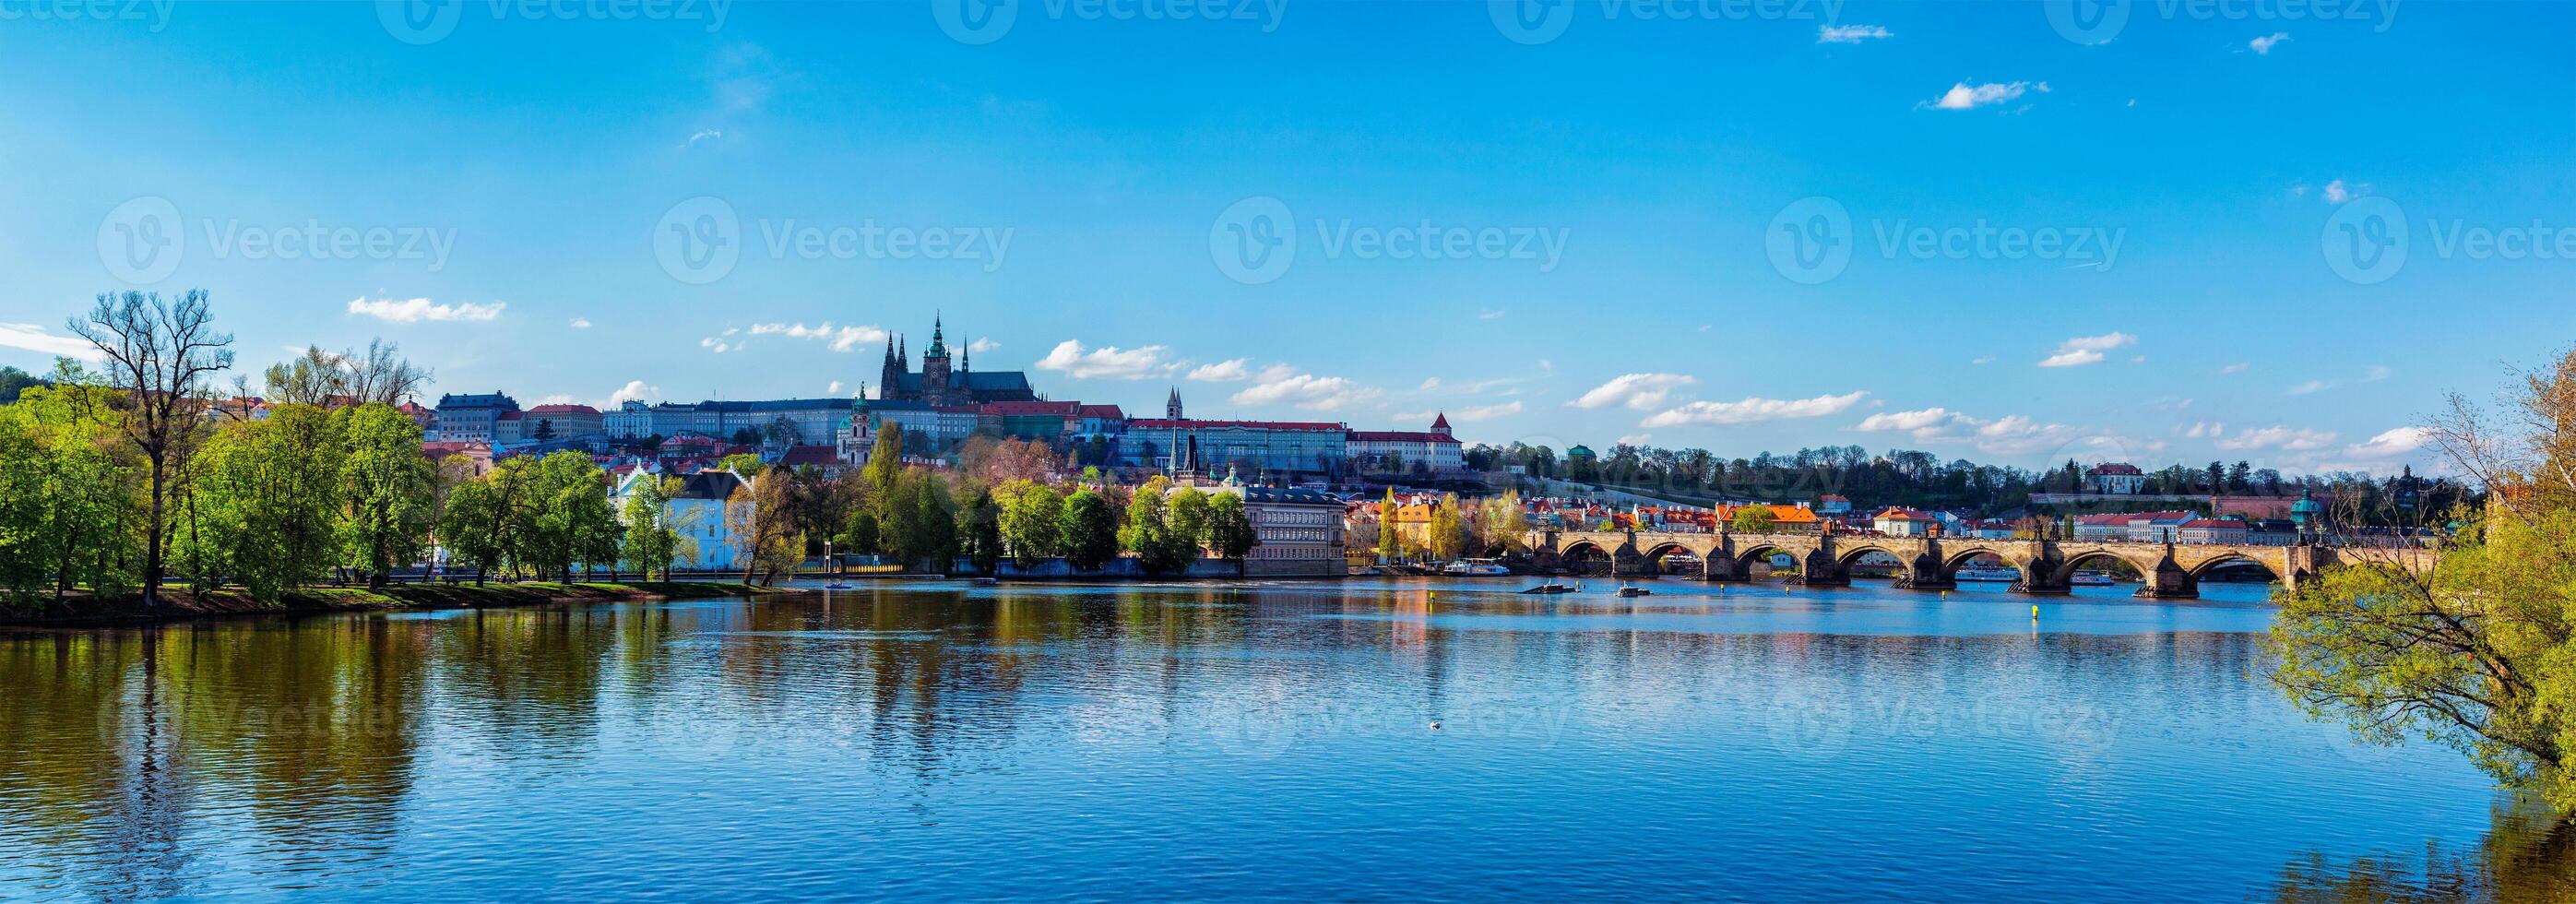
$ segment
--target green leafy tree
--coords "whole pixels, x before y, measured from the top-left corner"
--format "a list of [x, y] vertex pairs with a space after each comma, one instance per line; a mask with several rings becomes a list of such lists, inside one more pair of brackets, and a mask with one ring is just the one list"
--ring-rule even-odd
[[648, 581], [658, 567], [665, 580], [670, 580], [672, 565], [679, 553], [679, 534], [672, 522], [669, 499], [680, 490], [681, 482], [674, 478], [654, 478], [646, 476], [635, 481], [635, 489], [629, 493], [620, 511], [625, 531], [622, 551], [627, 562]]
[[1742, 506], [1736, 508], [1729, 523], [1729, 530], [1739, 533], [1761, 534], [1771, 532], [1776, 525], [1777, 517], [1767, 506]]
[[1518, 492], [1512, 489], [1498, 496], [1488, 498], [1482, 502], [1483, 516], [1481, 520], [1485, 536], [1483, 543], [1487, 548], [1499, 548], [1508, 553], [1518, 552], [1526, 548], [1526, 536], [1529, 530], [1526, 512]]
[[417, 560], [426, 540], [433, 512], [435, 467], [419, 453], [423, 431], [410, 417], [383, 403], [369, 403], [334, 413], [347, 446], [340, 470], [340, 481], [347, 507], [341, 523], [342, 561], [368, 575], [370, 587], [383, 589], [395, 567]]
[[193, 289], [175, 301], [138, 291], [99, 295], [89, 315], [69, 321], [69, 330], [98, 351], [107, 385], [125, 392], [129, 407], [121, 421], [124, 441], [140, 460], [143, 474], [141, 595], [146, 609], [159, 607], [159, 591], [167, 574], [175, 502], [186, 495], [190, 461], [204, 438], [210, 381], [233, 364], [232, 336], [213, 331], [207, 292]]
[[1005, 553], [1004, 539], [1001, 525], [1002, 509], [990, 492], [977, 492], [958, 513], [958, 540], [961, 552], [968, 558], [971, 568], [978, 573], [992, 573]]
[[1142, 567], [1150, 574], [1165, 575], [1183, 572], [1198, 555], [1198, 546], [1195, 540], [1176, 531], [1169, 514], [1170, 486], [1168, 479], [1157, 476], [1138, 488], [1128, 504], [1126, 522], [1121, 531], [1121, 544], [1138, 556]]
[[1064, 505], [1062, 497], [1051, 487], [1023, 479], [1007, 482], [993, 492], [999, 507], [997, 527], [1002, 548], [1022, 567], [1029, 567], [1041, 559], [1061, 554], [1064, 546]]
[[1380, 560], [1391, 562], [1399, 559], [1403, 552], [1403, 542], [1397, 524], [1399, 507], [1394, 497], [1393, 489], [1389, 489], [1385, 497], [1377, 504], [1378, 524], [1379, 532], [1377, 550]]
[[724, 456], [719, 460], [718, 467], [723, 470], [731, 471], [747, 480], [758, 478], [768, 471], [768, 466], [756, 455], [745, 453], [737, 453]]
[[898, 563], [908, 568], [928, 564], [934, 571], [945, 572], [951, 567], [957, 544], [956, 512], [943, 478], [927, 472], [901, 472], [893, 488], [885, 497], [886, 516], [881, 522], [881, 548]]
[[849, 512], [843, 529], [836, 537], [836, 542], [841, 549], [854, 554], [870, 555], [882, 553], [879, 524], [876, 513], [866, 506], [855, 507]]
[[1182, 487], [1169, 493], [1166, 515], [1171, 531], [1175, 536], [1186, 541], [1194, 548], [1208, 547], [1209, 495], [1193, 487]]
[[1426, 533], [1426, 545], [1432, 557], [1440, 561], [1454, 560], [1462, 554], [1469, 541], [1469, 527], [1460, 509], [1458, 501], [1453, 494], [1445, 497], [1433, 507]]
[[1242, 496], [1235, 493], [1217, 493], [1210, 498], [1207, 518], [1208, 548], [1221, 558], [1240, 564], [1258, 542], [1258, 536], [1252, 525]]
[[348, 450], [332, 413], [306, 404], [275, 407], [266, 420], [226, 423], [190, 460], [194, 471], [183, 504], [176, 547], [185, 570], [200, 589], [238, 582], [257, 600], [275, 604], [286, 591], [320, 580], [342, 559], [343, 472]]
[[2460, 398], [2432, 434], [2451, 460], [2489, 491], [2484, 504], [2463, 510], [2452, 542], [2434, 560], [2407, 550], [2341, 551], [2345, 564], [2299, 580], [2296, 589], [2278, 596], [2281, 609], [2268, 641], [2276, 663], [2271, 677], [2298, 706], [2316, 718], [2343, 720], [2365, 742], [2391, 745], [2411, 736], [2460, 750], [2501, 784], [2535, 793], [2563, 813], [2576, 810], [2576, 353], [2569, 353], [2544, 372], [2524, 375], [2498, 421]]
[[87, 585], [102, 593], [120, 592], [132, 584], [137, 547], [135, 489], [139, 481], [138, 467], [120, 444], [123, 429], [117, 395], [70, 360], [63, 360], [49, 383], [25, 386], [12, 404], [0, 405], [0, 590], [22, 605], [37, 599], [48, 587], [57, 606], [75, 586]]
[[1084, 488], [1067, 499], [1061, 515], [1064, 554], [1073, 567], [1080, 570], [1096, 570], [1118, 555], [1119, 548], [1117, 516], [1109, 500], [1099, 493]]

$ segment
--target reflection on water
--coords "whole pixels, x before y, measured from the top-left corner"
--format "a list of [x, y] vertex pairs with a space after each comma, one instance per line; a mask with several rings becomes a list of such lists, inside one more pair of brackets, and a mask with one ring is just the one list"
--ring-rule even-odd
[[805, 598], [210, 622], [154, 629], [29, 631], [0, 639], [0, 897], [135, 899], [281, 889], [398, 899], [667, 893], [679, 887], [939, 896], [1360, 897], [1914, 896], [2028, 900], [2073, 887], [2107, 899], [2527, 897], [2570, 870], [2568, 838], [2489, 811], [2487, 783], [2449, 753], [2355, 747], [2292, 714], [2259, 679], [2260, 590], [2189, 605], [2096, 596], [2040, 602], [1994, 592], [1717, 588], [1664, 581], [1656, 597], [1528, 597], [1452, 584], [1039, 587], [909, 584]]

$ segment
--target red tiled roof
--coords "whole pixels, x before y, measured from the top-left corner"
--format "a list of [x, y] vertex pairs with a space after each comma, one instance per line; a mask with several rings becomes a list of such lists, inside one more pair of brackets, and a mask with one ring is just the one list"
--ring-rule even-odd
[[526, 413], [531, 414], [601, 414], [598, 410], [587, 405], [571, 404], [551, 404], [541, 405], [528, 409]]
[[1078, 402], [1032, 401], [1016, 401], [987, 403], [981, 406], [979, 413], [1006, 416], [1054, 415], [1063, 416], [1074, 416], [1081, 407]]
[[1460, 444], [1455, 438], [1437, 433], [1404, 431], [1349, 431], [1349, 439], [1366, 442], [1403, 442]]
[[1089, 418], [1123, 420], [1125, 416], [1122, 409], [1115, 404], [1108, 405], [1081, 405], [1078, 410], [1078, 417]]
[[2086, 471], [2087, 475], [2135, 476], [2144, 474], [2137, 466], [2127, 463], [2102, 463]]
[[840, 464], [835, 447], [830, 446], [812, 445], [791, 447], [781, 458], [780, 465], [787, 467], [797, 467], [809, 465], [824, 467]]
[[1205, 429], [1220, 428], [1245, 428], [1302, 431], [1341, 431], [1347, 429], [1345, 424], [1326, 422], [1275, 422], [1148, 419], [1129, 422], [1128, 426], [1133, 430]]

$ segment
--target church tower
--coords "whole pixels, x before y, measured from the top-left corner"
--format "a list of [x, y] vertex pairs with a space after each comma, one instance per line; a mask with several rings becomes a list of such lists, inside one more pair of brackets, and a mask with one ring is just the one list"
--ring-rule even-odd
[[1172, 420], [1184, 420], [1183, 406], [1176, 387], [1172, 387], [1167, 401], [1166, 418]]
[[946, 398], [950, 385], [950, 356], [944, 344], [944, 332], [940, 320], [935, 317], [933, 337], [922, 363], [924, 401], [934, 405], [948, 405], [957, 403]]
[[889, 333], [883, 359], [879, 381], [879, 397], [883, 399], [894, 399], [900, 383], [900, 379], [907, 369], [903, 363], [896, 357], [896, 348], [894, 336]]

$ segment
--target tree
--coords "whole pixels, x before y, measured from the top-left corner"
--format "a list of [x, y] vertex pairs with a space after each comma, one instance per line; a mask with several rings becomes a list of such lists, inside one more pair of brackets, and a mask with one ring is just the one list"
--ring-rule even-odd
[[990, 492], [977, 492], [958, 515], [958, 541], [972, 568], [979, 573], [993, 573], [1004, 553], [1004, 543], [1001, 525], [1001, 508]]
[[671, 524], [669, 498], [680, 490], [681, 482], [675, 478], [655, 478], [644, 476], [634, 481], [635, 489], [628, 493], [621, 510], [621, 519], [625, 527], [622, 551], [627, 562], [647, 581], [658, 566], [665, 580], [670, 580], [671, 567], [678, 550], [678, 533]]
[[1033, 566], [1038, 560], [1060, 554], [1064, 544], [1064, 505], [1062, 497], [1050, 487], [1023, 479], [1004, 483], [993, 492], [999, 507], [997, 528], [1001, 547], [1023, 568]]
[[49, 585], [57, 607], [75, 585], [85, 584], [104, 594], [129, 587], [135, 550], [134, 493], [137, 465], [122, 446], [121, 399], [70, 359], [59, 361], [52, 379], [24, 387], [13, 404], [0, 405], [0, 590], [20, 601], [30, 600]]
[[1381, 561], [1391, 562], [1397, 560], [1402, 554], [1402, 538], [1396, 522], [1399, 510], [1391, 487], [1385, 497], [1377, 504], [1378, 530], [1377, 551]]
[[1483, 503], [1484, 544], [1488, 549], [1498, 547], [1508, 553], [1521, 551], [1526, 548], [1525, 537], [1529, 530], [1525, 509], [1517, 490], [1508, 490], [1501, 495], [1487, 498]]
[[1195, 487], [1182, 487], [1170, 493], [1167, 502], [1167, 519], [1170, 530], [1176, 539], [1186, 542], [1195, 551], [1209, 546], [1209, 496]]
[[1137, 489], [1129, 503], [1125, 525], [1120, 532], [1120, 543], [1138, 556], [1142, 567], [1150, 574], [1163, 575], [1181, 572], [1199, 555], [1196, 541], [1177, 533], [1169, 514], [1170, 481], [1158, 475]]
[[724, 456], [718, 462], [719, 469], [733, 472], [747, 481], [761, 477], [770, 469], [757, 455], [745, 453], [736, 453]]
[[432, 519], [435, 469], [420, 453], [422, 431], [415, 421], [388, 405], [372, 402], [334, 414], [347, 449], [340, 468], [340, 486], [347, 503], [341, 531], [344, 563], [365, 571], [371, 588], [383, 589], [394, 567], [417, 559]]
[[1250, 522], [1243, 497], [1236, 493], [1217, 493], [1210, 499], [1207, 517], [1208, 548], [1219, 557], [1240, 564], [1258, 542], [1258, 536]]
[[853, 508], [848, 514], [843, 530], [835, 536], [835, 541], [842, 550], [856, 554], [877, 554], [882, 551], [879, 524], [876, 513], [863, 506]]
[[13, 366], [0, 366], [0, 405], [15, 403], [26, 388], [45, 385], [45, 382]]
[[2400, 550], [2346, 551], [2347, 564], [2300, 580], [2295, 591], [2280, 594], [2281, 611], [2267, 644], [2278, 661], [2270, 677], [2311, 717], [2343, 720], [2363, 742], [2393, 745], [2409, 735], [2460, 750], [2502, 784], [2536, 793], [2561, 812], [2576, 811], [2576, 352], [2570, 352], [2545, 372], [2524, 374], [2499, 421], [2458, 396], [2429, 434], [2453, 463], [2489, 490], [2483, 503], [2459, 509], [2461, 528], [2435, 561]]
[[232, 365], [231, 335], [212, 332], [206, 292], [192, 289], [173, 304], [153, 293], [100, 294], [87, 318], [70, 320], [69, 330], [98, 349], [110, 385], [125, 392], [132, 407], [124, 420], [125, 439], [145, 461], [144, 554], [141, 594], [145, 609], [158, 609], [170, 534], [170, 505], [203, 432], [207, 380]]
[[1447, 495], [1434, 505], [1427, 528], [1425, 542], [1428, 551], [1435, 560], [1443, 561], [1454, 560], [1462, 555], [1469, 541], [1469, 527], [1460, 509], [1455, 495]]
[[863, 481], [871, 497], [881, 503], [892, 498], [898, 479], [904, 473], [901, 460], [903, 444], [900, 431], [889, 425], [880, 425], [876, 431], [870, 453], [861, 473]]
[[743, 582], [773, 583], [781, 572], [792, 574], [802, 562], [806, 544], [798, 530], [790, 482], [784, 474], [771, 474], [736, 489], [725, 507], [737, 558], [743, 565]]
[[1095, 570], [1117, 557], [1119, 548], [1117, 516], [1109, 500], [1099, 493], [1084, 488], [1068, 498], [1063, 508], [1061, 533], [1064, 555], [1076, 570]]
[[266, 420], [227, 423], [191, 457], [192, 475], [174, 545], [189, 577], [201, 589], [237, 582], [259, 601], [275, 604], [285, 592], [323, 578], [335, 564], [343, 563], [342, 515], [348, 507], [342, 490], [347, 452], [340, 421], [325, 410], [304, 404], [276, 407]]
[[1760, 534], [1771, 532], [1776, 525], [1777, 516], [1768, 506], [1754, 505], [1736, 507], [1729, 524], [1729, 530], [1739, 533]]
[[935, 571], [946, 572], [952, 567], [956, 544], [957, 518], [944, 480], [933, 473], [903, 472], [885, 498], [886, 515], [880, 522], [881, 548], [904, 568], [929, 563]]

